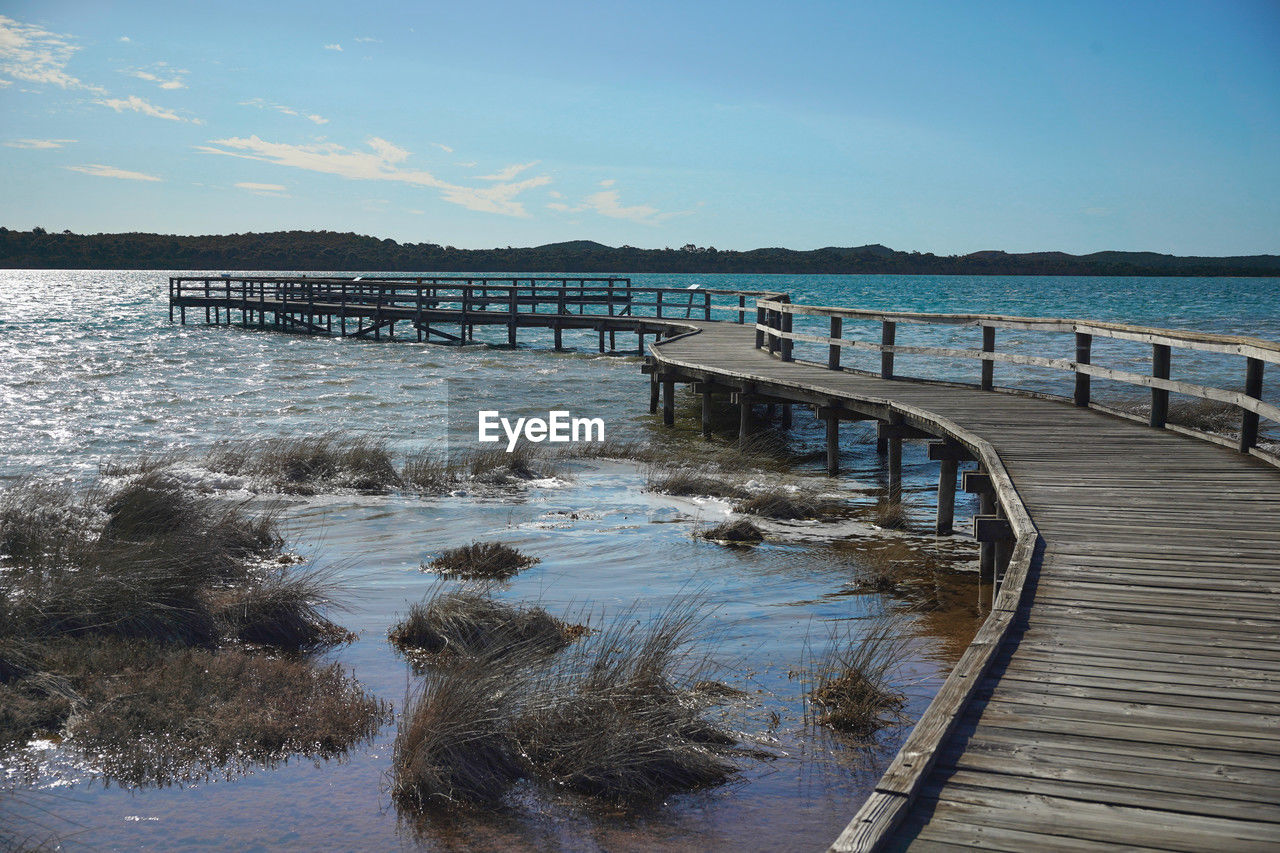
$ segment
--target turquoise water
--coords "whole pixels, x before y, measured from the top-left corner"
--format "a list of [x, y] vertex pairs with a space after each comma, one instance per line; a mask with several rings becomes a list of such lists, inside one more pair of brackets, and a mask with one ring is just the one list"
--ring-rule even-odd
[[[879, 596], [849, 595], [852, 563], [829, 545], [832, 539], [875, 534], [869, 528], [791, 524], [762, 548], [734, 552], [693, 539], [696, 527], [725, 517], [724, 505], [668, 498], [644, 492], [645, 471], [624, 463], [577, 463], [561, 477], [503, 498], [481, 495], [436, 499], [326, 495], [290, 503], [284, 519], [298, 550], [339, 566], [356, 594], [340, 620], [361, 639], [332, 653], [375, 692], [399, 705], [412, 676], [383, 640], [388, 626], [433, 584], [418, 564], [441, 549], [480, 538], [502, 538], [543, 559], [502, 594], [560, 610], [586, 607], [603, 614], [635, 605], [657, 606], [683, 590], [702, 589], [718, 606], [708, 619], [723, 679], [753, 696], [734, 724], [771, 739], [779, 757], [749, 766], [740, 785], [673, 799], [651, 814], [602, 818], [571, 802], [528, 804], [500, 817], [415, 835], [401, 826], [384, 793], [394, 725], [341, 762], [291, 763], [227, 781], [197, 781], [178, 788], [132, 791], [117, 788], [97, 769], [53, 748], [36, 751], [37, 787], [8, 808], [45, 816], [71, 849], [439, 848], [706, 849], [816, 848], [829, 842], [851, 815], [907, 731], [891, 729], [871, 751], [851, 749], [802, 725], [799, 683], [789, 675], [806, 657], [806, 638], [836, 621], [864, 619], [899, 603]], [[551, 353], [549, 333], [522, 332], [518, 351], [318, 338], [167, 322], [166, 272], [4, 271], [0, 284], [0, 485], [31, 475], [86, 481], [108, 460], [179, 448], [201, 450], [219, 439], [310, 434], [335, 429], [373, 434], [400, 453], [445, 439], [446, 405], [470, 418], [482, 406], [521, 416], [560, 407], [605, 419], [608, 436], [696, 442], [694, 421], [685, 416], [672, 435], [647, 414], [648, 384], [635, 359], [597, 356], [594, 333], [565, 339], [577, 352]], [[1280, 339], [1280, 301], [1272, 279], [1103, 279], [634, 275], [636, 285], [783, 290], [797, 301], [880, 309], [1087, 317]], [[948, 619], [917, 613], [912, 660], [897, 675], [917, 716], [938, 686], [977, 607], [962, 607]], [[798, 466], [795, 481], [833, 491], [854, 503], [870, 502], [885, 473], [865, 434], [849, 429], [842, 452], [846, 477], [831, 485], [812, 461]], [[928, 526], [935, 470], [917, 444], [904, 451], [907, 496], [920, 529]], [[1183, 363], [1174, 366], [1225, 386], [1237, 381], [1235, 364], [1226, 359]], [[798, 454], [821, 447], [820, 424], [799, 412], [790, 443]], [[1009, 336], [1001, 347], [1074, 346], [1069, 337]], [[964, 379], [973, 364], [928, 365], [904, 359], [898, 369], [942, 370]], [[937, 331], [902, 328], [899, 343], [941, 340]], [[1109, 356], [1137, 365], [1150, 354], [1118, 346]], [[1062, 377], [1028, 375], [1018, 378], [1053, 390]], [[919, 546], [953, 551], [955, 547], [920, 535]], [[770, 732], [766, 719], [776, 711], [782, 723]]]

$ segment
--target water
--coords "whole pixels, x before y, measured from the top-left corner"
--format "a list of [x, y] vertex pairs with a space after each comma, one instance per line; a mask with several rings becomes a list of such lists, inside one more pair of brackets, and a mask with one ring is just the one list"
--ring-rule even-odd
[[[791, 675], [806, 659], [806, 636], [822, 636], [832, 622], [864, 619], [901, 602], [849, 592], [853, 558], [829, 540], [871, 532], [864, 526], [788, 525], [762, 548], [732, 551], [694, 539], [695, 527], [725, 517], [724, 505], [650, 495], [635, 464], [604, 462], [570, 464], [562, 477], [502, 499], [480, 495], [434, 499], [325, 495], [291, 502], [284, 519], [296, 549], [339, 566], [355, 595], [340, 619], [360, 640], [331, 653], [378, 695], [400, 705], [413, 676], [385, 642], [386, 628], [433, 584], [418, 565], [445, 547], [497, 536], [542, 559], [501, 594], [513, 600], [539, 601], [553, 612], [585, 608], [597, 614], [660, 603], [693, 588], [717, 604], [707, 623], [723, 679], [752, 697], [733, 717], [735, 726], [773, 739], [778, 758], [749, 765], [738, 785], [675, 798], [644, 815], [602, 816], [573, 801], [529, 801], [510, 812], [416, 832], [401, 823], [385, 794], [394, 724], [340, 762], [295, 762], [237, 777], [134, 792], [108, 784], [98, 771], [52, 748], [33, 753], [43, 767], [36, 787], [6, 805], [16, 815], [49, 825], [69, 848], [316, 849], [570, 847], [575, 849], [814, 848], [836, 837], [908, 731], [889, 729], [870, 750], [853, 749], [802, 724], [801, 684]], [[520, 351], [316, 338], [167, 322], [166, 272], [7, 271], [0, 274], [0, 484], [34, 474], [84, 483], [107, 461], [175, 448], [204, 449], [217, 439], [310, 434], [336, 429], [372, 434], [400, 453], [447, 437], [448, 409], [471, 418], [480, 406], [519, 416], [560, 408], [604, 419], [610, 436], [697, 443], [690, 399], [673, 435], [647, 414], [647, 383], [634, 359], [596, 356], [593, 334], [565, 338], [581, 352], [552, 354], [549, 335], [522, 331]], [[1101, 279], [634, 275], [636, 285], [733, 287], [790, 291], [793, 301], [900, 310], [1075, 316], [1280, 338], [1280, 302], [1272, 279]], [[913, 657], [896, 677], [917, 717], [962, 649], [978, 615], [972, 586], [961, 582], [946, 608], [912, 615]], [[800, 465], [794, 477], [861, 503], [885, 477], [881, 461], [851, 427], [841, 461], [848, 475], [834, 486], [821, 477], [817, 462]], [[928, 521], [935, 471], [917, 444], [904, 449], [905, 490], [918, 519]], [[798, 412], [792, 447], [799, 452], [821, 448], [821, 424]], [[1224, 386], [1236, 381], [1232, 364], [1207, 360], [1197, 369]], [[1035, 336], [1010, 336], [1001, 346], [1040, 346]], [[1116, 358], [1140, 358], [1118, 347]]]

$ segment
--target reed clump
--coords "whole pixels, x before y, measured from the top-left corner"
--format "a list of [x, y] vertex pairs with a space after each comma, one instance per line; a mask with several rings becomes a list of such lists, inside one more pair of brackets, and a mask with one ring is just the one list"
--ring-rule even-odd
[[700, 536], [707, 540], [736, 545], [743, 545], [756, 544], [764, 540], [764, 534], [758, 527], [745, 519], [731, 519], [700, 532]]
[[326, 490], [347, 489], [370, 493], [383, 493], [403, 483], [385, 441], [367, 436], [331, 431], [320, 435], [236, 441], [219, 443], [207, 455], [203, 463], [210, 470], [251, 478], [269, 489], [287, 494], [312, 495]]
[[536, 659], [484, 656], [467, 658], [460, 666], [439, 667], [430, 672], [402, 718], [393, 761], [393, 795], [401, 805], [416, 809], [456, 802], [493, 805], [516, 781], [527, 780], [559, 790], [570, 790], [613, 805], [627, 807], [651, 802], [673, 792], [720, 784], [738, 771], [736, 737], [704, 720], [703, 711], [718, 700], [694, 689], [704, 664], [687, 650], [699, 621], [696, 606], [681, 602], [649, 621], [624, 612], [598, 632], [556, 656]]
[[871, 510], [871, 518], [876, 525], [884, 529], [893, 530], [903, 529], [909, 526], [910, 520], [909, 510], [902, 500], [889, 497], [881, 497]]
[[468, 580], [507, 580], [519, 572], [540, 562], [539, 558], [527, 555], [504, 543], [498, 542], [477, 542], [446, 550], [423, 566], [424, 570], [432, 571], [444, 577]]
[[797, 520], [826, 518], [838, 512], [840, 506], [837, 502], [803, 491], [778, 488], [757, 493], [737, 503], [734, 508], [735, 512], [753, 515], [776, 520]]
[[452, 454], [433, 448], [422, 448], [409, 454], [399, 472], [400, 480], [404, 487], [425, 494], [439, 494], [449, 492], [470, 484], [489, 486], [510, 486], [529, 481], [557, 476], [559, 472], [550, 453], [532, 445], [522, 444], [509, 453], [502, 447], [464, 451]]
[[389, 630], [389, 640], [402, 651], [451, 656], [456, 658], [498, 660], [511, 656], [542, 656], [555, 653], [586, 633], [587, 627], [566, 622], [551, 615], [544, 608], [509, 605], [481, 592], [462, 590], [447, 591], [438, 587], [421, 602], [412, 605], [408, 615]]
[[891, 686], [889, 675], [905, 659], [908, 648], [908, 637], [901, 617], [882, 617], [865, 626], [860, 632], [850, 629], [833, 631], [817, 664], [811, 672], [812, 682], [808, 692], [809, 706], [805, 712], [811, 720], [861, 740], [868, 739], [886, 725], [901, 721], [906, 698]]
[[672, 469], [650, 471], [647, 477], [646, 488], [650, 491], [679, 496], [727, 498], [740, 500], [750, 497], [750, 492], [740, 484], [690, 468], [681, 467]]
[[338, 751], [381, 724], [385, 710], [338, 669], [318, 667], [304, 657], [276, 657], [261, 653], [257, 646], [302, 653], [351, 638], [323, 613], [334, 605], [332, 579], [320, 571], [295, 569], [279, 562], [283, 544], [272, 511], [253, 514], [246, 503], [227, 503], [192, 490], [158, 467], [149, 466], [113, 485], [98, 484], [80, 494], [38, 483], [21, 484], [0, 495], [0, 742], [21, 743], [36, 733], [67, 734], [73, 747], [100, 754], [113, 777], [132, 784], [161, 784], [194, 767], [211, 768], [238, 750], [245, 760], [269, 760], [277, 753]]

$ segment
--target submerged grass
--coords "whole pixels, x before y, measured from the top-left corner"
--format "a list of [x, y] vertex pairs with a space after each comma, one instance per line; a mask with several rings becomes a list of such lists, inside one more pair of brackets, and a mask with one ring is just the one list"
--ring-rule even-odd
[[538, 563], [540, 559], [524, 554], [503, 542], [477, 542], [464, 546], [448, 549], [423, 566], [423, 570], [430, 570], [444, 577], [472, 580], [507, 580], [522, 570]]
[[778, 520], [822, 519], [837, 514], [842, 508], [842, 504], [836, 501], [824, 498], [808, 492], [781, 487], [757, 493], [735, 505], [733, 511]]
[[751, 493], [742, 485], [723, 478], [711, 475], [697, 469], [681, 467], [672, 469], [652, 470], [647, 474], [646, 489], [650, 491], [679, 496], [742, 499], [748, 498]]
[[253, 514], [246, 503], [229, 503], [194, 491], [158, 467], [149, 465], [107, 467], [118, 484], [99, 484], [76, 496], [65, 488], [27, 482], [0, 494], [0, 742], [20, 745], [36, 733], [67, 735], [70, 746], [102, 757], [107, 774], [128, 784], [163, 784], [183, 774], [230, 761], [233, 752], [252, 762], [298, 751], [318, 756], [342, 749], [379, 726], [386, 710], [337, 668], [316, 666], [304, 657], [273, 657], [256, 650], [263, 645], [293, 653], [346, 641], [351, 635], [325, 617], [336, 589], [329, 575], [280, 563], [282, 543], [272, 510]]
[[516, 782], [524, 778], [560, 790], [570, 790], [613, 805], [627, 807], [653, 802], [672, 792], [720, 784], [738, 772], [736, 738], [705, 721], [701, 713], [715, 700], [694, 689], [705, 662], [687, 651], [701, 620], [697, 601], [685, 601], [646, 621], [627, 611], [609, 622], [602, 630], [554, 657], [532, 661], [509, 655], [469, 657], [460, 667], [441, 667], [430, 672], [401, 722], [393, 763], [393, 794], [400, 805], [415, 809], [456, 802], [493, 804]]
[[363, 492], [383, 493], [403, 482], [384, 441], [367, 436], [332, 431], [319, 435], [222, 442], [214, 447], [205, 458], [205, 465], [211, 470], [255, 479], [271, 489], [285, 493], [307, 495], [333, 489], [351, 489]]
[[412, 605], [407, 616], [390, 630], [389, 638], [394, 645], [408, 653], [416, 652], [460, 658], [496, 660], [512, 656], [527, 658], [555, 653], [586, 633], [587, 628], [554, 617], [541, 607], [515, 606], [496, 600], [485, 593], [465, 590], [448, 591], [438, 586], [424, 601]]
[[764, 534], [757, 526], [744, 519], [735, 519], [726, 521], [707, 529], [700, 531], [699, 535], [704, 539], [734, 545], [745, 545], [758, 543], [764, 541]]
[[891, 687], [889, 675], [907, 656], [909, 637], [902, 617], [886, 616], [872, 621], [860, 630], [850, 627], [833, 629], [828, 638], [825, 649], [811, 669], [806, 714], [811, 722], [825, 725], [859, 740], [867, 740], [883, 727], [901, 721], [906, 698]]

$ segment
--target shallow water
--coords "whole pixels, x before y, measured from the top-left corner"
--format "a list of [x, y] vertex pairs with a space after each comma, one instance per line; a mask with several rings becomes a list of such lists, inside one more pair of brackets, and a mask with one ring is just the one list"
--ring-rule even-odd
[[[798, 669], [806, 663], [808, 637], [823, 638], [832, 622], [864, 619], [908, 602], [851, 592], [854, 556], [827, 541], [875, 533], [864, 526], [783, 525], [758, 549], [730, 549], [695, 539], [697, 527], [724, 517], [724, 504], [670, 498], [644, 492], [645, 471], [624, 462], [569, 463], [564, 476], [501, 498], [481, 495], [425, 499], [400, 496], [327, 495], [291, 501], [284, 518], [297, 549], [335, 567], [350, 589], [350, 609], [337, 618], [360, 639], [331, 653], [378, 695], [400, 705], [414, 678], [384, 639], [388, 626], [436, 582], [418, 566], [440, 550], [481, 538], [500, 538], [542, 559], [500, 594], [597, 619], [632, 606], [650, 608], [695, 589], [712, 601], [706, 625], [721, 678], [752, 697], [728, 718], [733, 726], [770, 741], [777, 758], [749, 764], [739, 783], [708, 792], [677, 796], [647, 814], [605, 816], [578, 803], [525, 796], [508, 812], [414, 828], [402, 823], [385, 795], [394, 724], [341, 761], [291, 763], [227, 780], [200, 780], [165, 789], [124, 790], [50, 744], [31, 751], [41, 770], [36, 786], [0, 808], [53, 830], [69, 848], [333, 849], [567, 847], [577, 849], [809, 849], [829, 842], [847, 822], [909, 729], [889, 728], [871, 750], [852, 748], [804, 724]], [[313, 434], [335, 428], [372, 434], [400, 452], [446, 440], [449, 428], [484, 405], [517, 416], [561, 408], [605, 419], [608, 436], [697, 443], [691, 398], [682, 401], [679, 428], [665, 432], [646, 411], [648, 386], [634, 359], [595, 356], [593, 335], [578, 342], [587, 352], [552, 354], [549, 336], [522, 332], [520, 351], [315, 338], [166, 322], [165, 272], [11, 271], [0, 273], [0, 482], [36, 474], [87, 481], [103, 461], [176, 448], [202, 450], [221, 438]], [[1280, 313], [1271, 280], [1067, 279], [971, 279], [871, 277], [635, 276], [635, 283], [785, 289], [796, 301], [878, 307], [1096, 317], [1280, 337]], [[896, 677], [917, 718], [974, 629], [977, 592], [962, 576], [948, 607], [912, 615], [913, 657]], [[827, 482], [815, 461], [798, 465], [794, 478], [865, 504], [886, 475], [866, 431], [846, 430], [840, 483]], [[936, 472], [919, 444], [904, 448], [905, 487], [917, 526], [927, 529]], [[820, 422], [798, 412], [790, 444], [800, 453], [821, 448]], [[917, 545], [951, 550], [925, 536]]]

